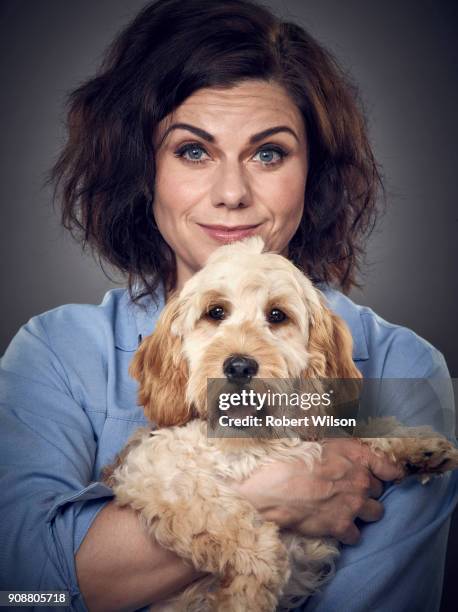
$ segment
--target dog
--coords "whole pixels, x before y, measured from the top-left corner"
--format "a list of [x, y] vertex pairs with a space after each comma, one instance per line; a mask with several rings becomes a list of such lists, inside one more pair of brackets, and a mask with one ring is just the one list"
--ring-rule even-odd
[[[176, 553], [206, 575], [175, 596], [150, 608], [154, 610], [198, 612], [212, 610], [232, 612], [286, 610], [299, 606], [332, 575], [340, 547], [333, 538], [309, 538], [290, 531], [280, 532], [275, 523], [263, 520], [253, 506], [230, 486], [230, 482], [241, 482], [258, 468], [275, 460], [302, 460], [306, 470], [321, 458], [322, 442], [300, 436], [224, 436], [208, 436], [207, 428], [214, 412], [208, 393], [208, 379], [222, 380], [219, 391], [239, 383], [246, 389], [261, 380], [311, 380], [344, 379], [360, 381], [362, 376], [352, 361], [352, 339], [346, 324], [328, 309], [321, 293], [299, 269], [281, 255], [265, 252], [262, 238], [254, 237], [219, 247], [210, 257], [205, 267], [188, 280], [180, 293], [170, 297], [153, 334], [142, 341], [129, 370], [139, 382], [138, 402], [158, 429], [144, 428], [136, 432], [114, 463], [105, 470], [105, 480], [113, 489], [117, 504], [138, 510], [149, 534], [164, 547]], [[405, 437], [364, 438], [362, 442], [400, 462], [409, 472], [438, 473], [458, 467], [458, 453], [448, 441], [429, 430], [402, 428], [392, 421], [387, 430]]]

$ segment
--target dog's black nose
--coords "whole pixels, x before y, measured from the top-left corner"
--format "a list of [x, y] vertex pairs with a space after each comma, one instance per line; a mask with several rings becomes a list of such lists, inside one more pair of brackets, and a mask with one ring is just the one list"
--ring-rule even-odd
[[249, 382], [252, 377], [256, 375], [259, 367], [257, 362], [253, 359], [242, 355], [235, 355], [225, 359], [223, 366], [223, 371], [228, 380], [233, 381]]

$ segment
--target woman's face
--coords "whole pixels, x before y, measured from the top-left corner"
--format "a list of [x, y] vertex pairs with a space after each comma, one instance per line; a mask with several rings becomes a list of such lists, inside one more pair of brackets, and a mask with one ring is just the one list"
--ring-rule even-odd
[[261, 235], [269, 250], [286, 254], [288, 245], [301, 220], [308, 166], [305, 127], [299, 110], [281, 86], [269, 82], [252, 80], [227, 89], [209, 88], [198, 90], [161, 122], [155, 135], [156, 167], [155, 195], [153, 209], [157, 225], [163, 237], [176, 254], [178, 289], [197, 271], [202, 268], [211, 252], [222, 244], [254, 234]]

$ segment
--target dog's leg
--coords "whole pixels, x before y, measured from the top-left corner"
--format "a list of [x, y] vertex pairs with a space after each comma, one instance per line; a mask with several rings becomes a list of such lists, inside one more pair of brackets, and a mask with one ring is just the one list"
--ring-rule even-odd
[[266, 612], [275, 610], [284, 585], [289, 577], [287, 552], [279, 537], [277, 526], [273, 523], [263, 522], [250, 504], [206, 474], [200, 473], [188, 474], [176, 481], [157, 482], [153, 492], [140, 478], [136, 487], [132, 474], [124, 485], [118, 481], [113, 487], [118, 503], [130, 506], [140, 512], [150, 534], [164, 547], [191, 561], [196, 569], [221, 577], [220, 585], [207, 596], [213, 603], [210, 609], [222, 612], [236, 612], [241, 611]]
[[[220, 612], [244, 612], [249, 609], [258, 612], [275, 610], [281, 591], [289, 576], [288, 570], [287, 553], [278, 535], [278, 528], [272, 523], [262, 523], [250, 504], [233, 496], [228, 497], [220, 493], [210, 498], [189, 500], [184, 506], [170, 506], [155, 523], [153, 533], [160, 543], [191, 559], [197, 569], [219, 575], [222, 579], [219, 588], [211, 594], [214, 604], [214, 609]], [[191, 520], [182, 522], [183, 512], [192, 516], [205, 516], [205, 524]]]
[[[413, 474], [424, 475], [423, 482], [428, 481], [427, 475], [438, 474], [458, 468], [458, 450], [452, 443], [429, 427], [405, 427], [396, 423], [386, 438], [365, 438], [361, 440], [375, 451], [385, 453], [394, 461], [401, 464], [405, 468], [406, 475]], [[373, 425], [377, 428], [377, 418]]]

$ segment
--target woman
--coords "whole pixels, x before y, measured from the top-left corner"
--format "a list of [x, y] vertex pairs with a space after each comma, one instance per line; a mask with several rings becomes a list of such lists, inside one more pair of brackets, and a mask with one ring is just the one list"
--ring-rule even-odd
[[[178, 558], [146, 538], [134, 512], [113, 506], [110, 490], [98, 482], [100, 471], [144, 420], [127, 368], [140, 339], [152, 331], [165, 299], [203, 265], [209, 253], [222, 242], [258, 232], [271, 248], [284, 253], [322, 286], [332, 308], [346, 320], [354, 336], [354, 360], [365, 377], [411, 377], [448, 376], [441, 354], [407, 330], [386, 324], [367, 309], [360, 309], [330, 285], [346, 291], [353, 285], [366, 234], [373, 224], [380, 180], [354, 93], [330, 56], [298, 26], [281, 23], [266, 10], [248, 1], [162, 0], [145, 8], [115, 41], [98, 75], [73, 93], [70, 105], [68, 142], [53, 172], [67, 228], [81, 230], [82, 238], [103, 258], [128, 275], [133, 303], [126, 291], [111, 291], [99, 307], [63, 307], [34, 319], [18, 333], [2, 361], [2, 385], [7, 400], [2, 411], [2, 440], [4, 505], [2, 527], [5, 589], [69, 590], [75, 610], [138, 609], [182, 588], [198, 576]], [[325, 445], [324, 462], [308, 475], [295, 465], [278, 464], [268, 473], [259, 472], [240, 489], [264, 517], [286, 527], [301, 522], [308, 535], [333, 535], [347, 545], [357, 544], [361, 534], [354, 520], [366, 522], [360, 545], [345, 547], [338, 573], [326, 590], [307, 604], [306, 610], [432, 610], [438, 607], [447, 518], [453, 507], [455, 488], [448, 477], [422, 488], [413, 481], [386, 490], [381, 504], [383, 483], [400, 477], [399, 469], [350, 441], [331, 440]], [[430, 559], [418, 554], [429, 545]], [[419, 575], [429, 588], [418, 588]]]

